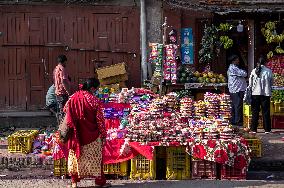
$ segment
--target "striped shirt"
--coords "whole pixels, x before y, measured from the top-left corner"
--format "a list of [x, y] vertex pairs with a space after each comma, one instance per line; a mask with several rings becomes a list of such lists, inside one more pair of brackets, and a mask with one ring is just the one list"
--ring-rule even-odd
[[229, 68], [227, 72], [228, 78], [228, 84], [229, 92], [232, 93], [236, 93], [241, 91], [245, 91], [247, 86], [247, 84], [245, 78], [247, 75], [246, 71], [243, 70], [239, 68], [235, 65], [234, 64], [230, 64]]

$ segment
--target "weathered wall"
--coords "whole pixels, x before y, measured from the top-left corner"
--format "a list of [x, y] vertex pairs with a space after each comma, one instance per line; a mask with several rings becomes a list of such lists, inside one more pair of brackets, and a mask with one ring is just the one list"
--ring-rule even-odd
[[107, 5], [114, 6], [134, 6], [139, 5], [139, 0], [9, 0], [0, 0], [0, 4], [41, 4], [63, 4], [61, 3], [68, 4], [87, 5], [102, 5], [109, 6]]
[[161, 43], [162, 41], [162, 33], [161, 29], [163, 20], [163, 11], [162, 6], [163, 8], [162, 2], [159, 0], [146, 0], [146, 8], [147, 26], [147, 41], [150, 42], [154, 42]]

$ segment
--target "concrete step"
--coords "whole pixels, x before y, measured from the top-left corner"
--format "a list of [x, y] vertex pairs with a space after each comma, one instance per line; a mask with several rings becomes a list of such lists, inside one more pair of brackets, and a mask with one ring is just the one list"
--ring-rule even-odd
[[248, 171], [247, 176], [247, 180], [264, 180], [273, 181], [284, 180], [284, 171]]
[[268, 159], [264, 159], [260, 158], [258, 159], [253, 159], [250, 163], [249, 167], [249, 171], [283, 171], [284, 173], [284, 158], [282, 159], [272, 159], [274, 158]]
[[34, 111], [32, 112], [20, 111], [18, 112], [1, 112], [0, 115], [0, 124], [2, 129], [9, 128], [31, 128], [42, 127], [40, 128], [49, 127], [56, 127], [57, 125], [57, 121], [55, 115], [51, 114], [51, 112], [47, 111]]

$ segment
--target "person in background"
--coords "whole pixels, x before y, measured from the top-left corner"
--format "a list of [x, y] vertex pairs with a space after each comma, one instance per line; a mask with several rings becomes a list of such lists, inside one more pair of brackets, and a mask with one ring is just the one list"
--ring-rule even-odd
[[266, 61], [265, 61], [264, 57], [260, 57], [257, 63], [257, 64], [256, 68], [252, 70], [249, 80], [249, 86], [251, 86], [252, 90], [252, 101], [251, 105], [252, 109], [252, 122], [251, 127], [250, 129], [252, 133], [256, 133], [259, 119], [260, 106], [261, 107], [265, 132], [266, 134], [271, 132], [271, 128], [270, 107], [270, 99], [272, 92], [273, 78], [272, 71], [268, 68], [265, 65]]
[[96, 178], [95, 183], [100, 186], [107, 187], [106, 180], [103, 174], [102, 153], [103, 146], [106, 136], [105, 122], [103, 114], [103, 108], [99, 99], [92, 94], [98, 89], [100, 84], [99, 80], [95, 78], [89, 78], [83, 85], [81, 89], [73, 94], [68, 100], [64, 109], [66, 115], [63, 122], [66, 121], [67, 127], [70, 129], [66, 140], [68, 152], [68, 171], [71, 176], [72, 182], [72, 188], [77, 187], [77, 183], [83, 178], [88, 177]]
[[227, 72], [228, 80], [228, 86], [231, 99], [232, 103], [231, 104], [231, 116], [232, 116], [231, 120], [231, 124], [237, 126], [243, 126], [243, 102], [244, 92], [246, 89], [247, 85], [245, 77], [247, 77], [247, 72], [239, 68], [238, 66], [240, 62], [239, 58], [237, 55], [233, 55], [229, 57], [229, 59], [230, 65]]
[[59, 55], [57, 59], [58, 64], [55, 68], [53, 72], [54, 80], [55, 91], [57, 103], [57, 114], [58, 122], [62, 122], [61, 121], [64, 115], [63, 110], [64, 106], [68, 99], [68, 97], [71, 93], [70, 92], [70, 87], [71, 85], [69, 80], [68, 79], [68, 75], [66, 70], [66, 66], [67, 58], [65, 55]]
[[55, 92], [55, 87], [53, 83], [49, 88], [46, 95], [46, 106], [45, 108], [49, 110], [54, 114], [56, 114], [57, 110], [57, 104]]

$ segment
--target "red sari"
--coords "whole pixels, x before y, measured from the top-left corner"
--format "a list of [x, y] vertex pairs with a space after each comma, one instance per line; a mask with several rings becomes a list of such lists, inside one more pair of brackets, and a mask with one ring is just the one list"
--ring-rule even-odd
[[69, 152], [68, 159], [68, 170], [72, 177], [74, 181], [78, 181], [80, 177], [81, 178], [89, 176], [94, 177], [103, 177], [102, 160], [102, 144], [101, 139], [104, 139], [106, 136], [105, 123], [102, 106], [101, 102], [91, 93], [87, 91], [80, 90], [71, 96], [67, 103], [66, 102], [65, 111], [67, 120], [67, 124], [70, 129], [70, 133], [68, 137], [67, 146]]

